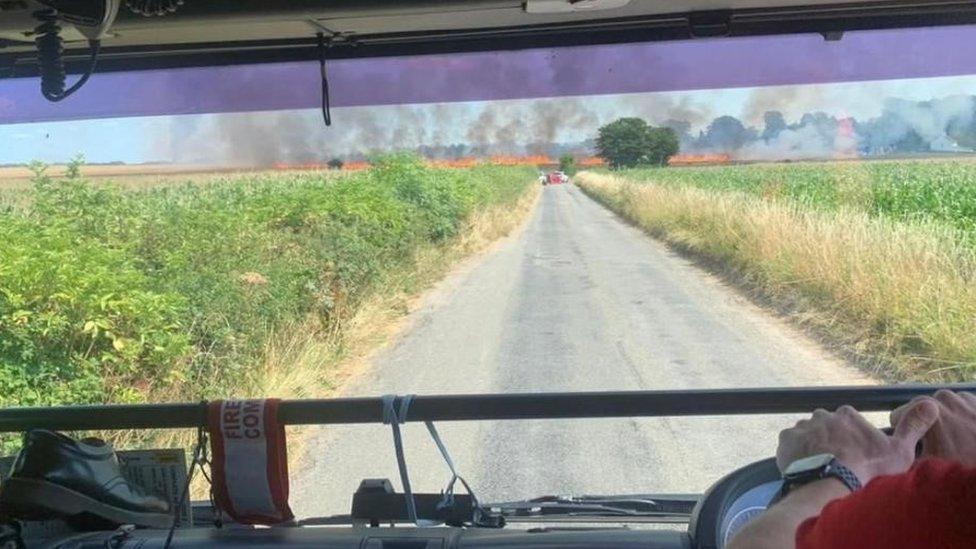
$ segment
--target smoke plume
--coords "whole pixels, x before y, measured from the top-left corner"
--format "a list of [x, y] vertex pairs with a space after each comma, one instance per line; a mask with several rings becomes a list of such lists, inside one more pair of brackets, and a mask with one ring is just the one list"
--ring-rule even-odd
[[727, 114], [715, 117], [706, 103], [692, 101], [688, 95], [642, 94], [592, 98], [570, 97], [529, 100], [345, 108], [333, 110], [333, 126], [325, 127], [317, 110], [174, 117], [169, 134], [158, 137], [156, 147], [176, 163], [245, 166], [266, 166], [276, 163], [320, 163], [335, 157], [360, 161], [376, 151], [411, 150], [432, 158], [449, 159], [471, 156], [593, 154], [593, 140], [599, 127], [619, 117], [636, 116], [655, 126], [667, 126], [677, 131], [683, 153], [722, 153], [739, 160], [792, 160], [909, 153], [970, 151], [976, 148], [976, 96], [956, 95], [924, 101], [886, 98], [878, 116], [863, 120], [816, 111], [801, 112], [796, 104], [819, 105], [825, 100], [820, 91], [791, 87], [754, 89], [742, 109], [742, 119]]
[[[976, 96], [955, 95], [924, 101], [915, 101], [893, 98], [885, 100], [880, 116], [863, 121], [848, 117], [838, 117], [821, 112], [806, 112], [797, 120], [789, 122], [781, 111], [775, 109], [799, 100], [795, 89], [758, 90], [744, 109], [743, 121], [730, 116], [717, 117], [696, 137], [685, 136], [682, 148], [690, 152], [725, 153], [738, 160], [791, 160], [937, 152], [955, 152], [972, 151], [976, 146]], [[750, 125], [748, 120], [758, 120], [760, 125]]]

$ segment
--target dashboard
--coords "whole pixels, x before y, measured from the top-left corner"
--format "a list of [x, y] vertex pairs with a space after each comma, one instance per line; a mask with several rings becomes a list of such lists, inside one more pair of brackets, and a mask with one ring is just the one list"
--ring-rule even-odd
[[[604, 547], [658, 549], [723, 549], [734, 534], [764, 510], [780, 487], [780, 474], [772, 458], [745, 466], [720, 479], [705, 493], [692, 514], [687, 531], [637, 528], [570, 523], [540, 526], [517, 523], [503, 529], [437, 527], [432, 528], [347, 526], [337, 527], [282, 527], [257, 529], [233, 528], [195, 528], [176, 530], [171, 546], [175, 548], [196, 548], [285, 547], [289, 548], [326, 547], [358, 549], [547, 548]], [[27, 540], [28, 546], [42, 546], [54, 549], [80, 549], [114, 547], [118, 549], [164, 547], [168, 532], [164, 530], [137, 530], [121, 534], [117, 532], [99, 532], [83, 533], [39, 543]]]
[[689, 526], [689, 533], [693, 540], [693, 547], [700, 549], [723, 549], [729, 540], [751, 520], [763, 512], [781, 488], [781, 475], [774, 458], [768, 458], [745, 466], [725, 476], [708, 489], [693, 512]]
[[762, 484], [750, 489], [734, 501], [724, 516], [719, 529], [720, 535], [716, 543], [720, 549], [725, 547], [735, 534], [753, 519], [765, 511], [769, 503], [779, 491], [782, 484], [781, 480]]

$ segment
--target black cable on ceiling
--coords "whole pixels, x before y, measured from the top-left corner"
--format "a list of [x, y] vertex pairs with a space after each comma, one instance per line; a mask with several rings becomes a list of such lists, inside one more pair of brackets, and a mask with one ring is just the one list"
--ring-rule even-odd
[[55, 102], [61, 101], [74, 93], [86, 83], [94, 71], [100, 48], [100, 41], [96, 39], [89, 40], [89, 44], [91, 53], [88, 67], [81, 77], [70, 87], [66, 89], [66, 70], [64, 65], [63, 56], [64, 47], [60, 34], [61, 28], [58, 22], [57, 12], [53, 10], [43, 10], [33, 14], [40, 23], [35, 29], [35, 42], [41, 79], [41, 87], [42, 95], [50, 101]]

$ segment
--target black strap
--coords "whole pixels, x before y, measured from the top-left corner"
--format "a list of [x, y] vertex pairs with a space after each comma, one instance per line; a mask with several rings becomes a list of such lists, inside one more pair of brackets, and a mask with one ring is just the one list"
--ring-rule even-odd
[[855, 473], [835, 459], [828, 465], [828, 469], [824, 477], [827, 478], [836, 478], [842, 482], [851, 492], [855, 492], [862, 488], [862, 483]]
[[791, 492], [796, 489], [809, 483], [828, 478], [835, 478], [840, 481], [852, 492], [856, 492], [862, 488], [862, 483], [855, 473], [841, 463], [835, 458], [828, 463], [818, 474], [813, 474], [799, 478], [784, 478], [781, 488], [770, 503], [770, 507], [783, 499]]
[[396, 407], [397, 395], [391, 395], [382, 396], [384, 407], [384, 423], [391, 425], [397, 462], [405, 496], [408, 519], [416, 525], [419, 525], [416, 510], [416, 505], [414, 500], [404, 453], [400, 425], [405, 421], [413, 395], [407, 395], [401, 398], [399, 411]]
[[[203, 426], [199, 426], [197, 432], [197, 440], [192, 459], [184, 486], [183, 486], [178, 500], [173, 510], [173, 519], [171, 525], [164, 543], [164, 549], [168, 549], [171, 545], [174, 534], [181, 518], [180, 507], [184, 501], [187, 501], [194, 472], [198, 466], [203, 470], [203, 464], [207, 462], [207, 443], [208, 445], [206, 430]], [[207, 401], [202, 401], [201, 406], [205, 412], [207, 409]]]
[[320, 68], [321, 92], [321, 109], [325, 126], [331, 126], [330, 98], [328, 77], [325, 59], [325, 53], [326, 47], [324, 34], [321, 32], [317, 32], [318, 50], [318, 56]]

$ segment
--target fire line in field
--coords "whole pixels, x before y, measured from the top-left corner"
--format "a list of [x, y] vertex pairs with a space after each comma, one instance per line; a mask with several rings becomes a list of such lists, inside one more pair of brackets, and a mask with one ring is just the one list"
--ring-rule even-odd
[[[426, 164], [432, 167], [463, 168], [473, 167], [482, 164], [490, 164], [506, 166], [534, 166], [542, 168], [549, 167], [555, 167], [559, 165], [558, 159], [543, 155], [495, 155], [484, 157], [464, 157], [452, 159], [426, 159]], [[327, 163], [275, 163], [272, 167], [276, 170], [322, 170], [331, 168]], [[597, 157], [576, 158], [576, 165], [580, 167], [600, 167], [605, 165], [604, 159]], [[370, 163], [366, 161], [350, 161], [342, 163], [341, 170], [354, 171], [370, 168]]]

